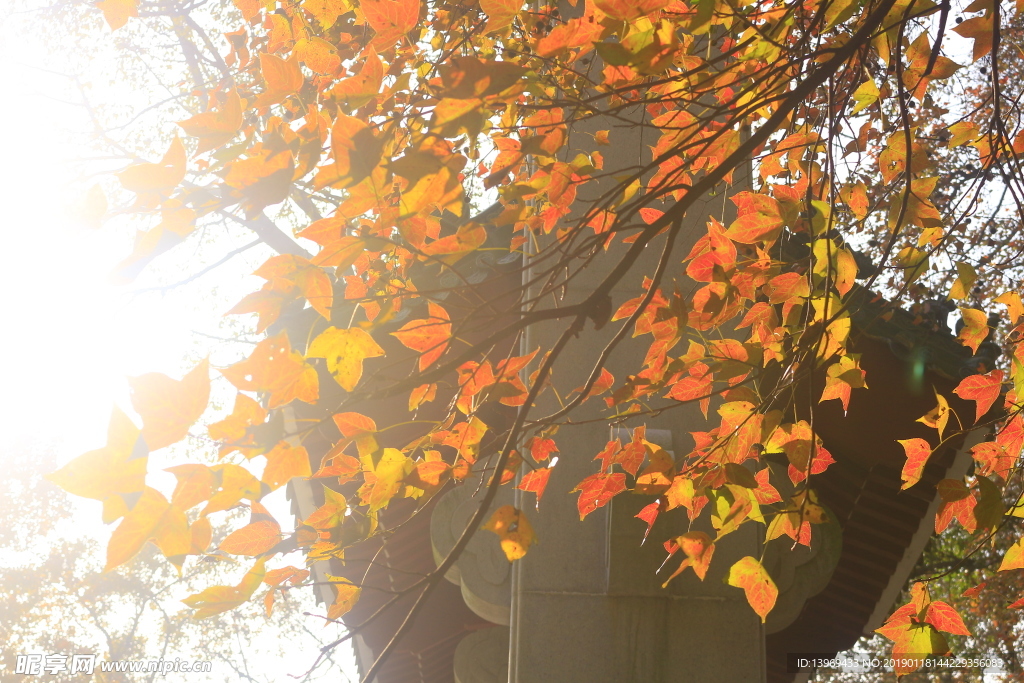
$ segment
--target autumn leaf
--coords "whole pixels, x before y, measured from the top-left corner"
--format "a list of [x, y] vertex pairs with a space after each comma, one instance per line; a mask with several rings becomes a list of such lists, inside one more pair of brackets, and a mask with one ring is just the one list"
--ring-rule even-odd
[[734, 241], [746, 244], [752, 244], [760, 242], [770, 242], [774, 240], [784, 223], [778, 201], [768, 195], [751, 192], [741, 192], [731, 198], [738, 208], [738, 217], [729, 227], [725, 234]]
[[280, 441], [272, 450], [265, 454], [267, 459], [267, 464], [262, 476], [262, 481], [273, 491], [288, 483], [292, 478], [299, 477], [309, 478], [312, 474], [309, 456], [305, 448], [301, 446], [293, 447], [286, 441]]
[[953, 284], [948, 297], [950, 299], [964, 299], [968, 297], [973, 289], [974, 285], [977, 280], [977, 273], [971, 265], [965, 262], [956, 262], [957, 277]]
[[976, 413], [975, 422], [980, 421], [983, 416], [988, 413], [990, 409], [1000, 395], [1002, 389], [1003, 371], [998, 369], [983, 375], [971, 375], [963, 379], [958, 386], [954, 389], [954, 393], [964, 399], [976, 402]]
[[253, 594], [262, 582], [266, 573], [265, 566], [266, 558], [260, 558], [246, 574], [237, 586], [213, 586], [182, 600], [184, 604], [195, 609], [192, 615], [193, 619], [200, 620], [238, 607], [250, 599]]
[[727, 580], [729, 585], [743, 588], [748, 602], [764, 623], [767, 615], [774, 607], [778, 594], [778, 590], [774, 582], [759, 561], [751, 556], [747, 556], [736, 562], [730, 569]]
[[441, 306], [432, 302], [428, 302], [428, 309], [429, 317], [422, 320], [412, 320], [397, 331], [392, 333], [405, 346], [420, 353], [418, 367], [421, 372], [431, 365], [443, 354], [447, 347], [451, 336], [451, 324], [447, 311]]
[[203, 414], [209, 400], [210, 384], [208, 360], [203, 360], [179, 381], [159, 373], [152, 373], [129, 379], [133, 407], [143, 418], [142, 435], [150, 450], [156, 450], [177, 442], [187, 436], [189, 427]]
[[96, 5], [103, 13], [105, 19], [111, 30], [115, 31], [125, 25], [130, 17], [138, 17], [138, 0], [100, 0]]
[[937, 406], [916, 421], [936, 429], [941, 440], [948, 421], [950, 410], [949, 404], [943, 396], [936, 391]]
[[973, 54], [973, 61], [976, 61], [990, 52], [992, 48], [993, 26], [993, 16], [991, 12], [987, 12], [984, 16], [975, 17], [967, 20], [954, 27], [953, 31], [966, 38], [974, 39]]
[[186, 153], [180, 138], [174, 137], [160, 162], [134, 164], [118, 174], [118, 178], [125, 189], [138, 194], [138, 203], [147, 206], [155, 205], [163, 195], [169, 194], [184, 178], [186, 170]]
[[419, 22], [420, 8], [420, 0], [364, 0], [359, 6], [367, 22], [373, 29], [376, 34], [371, 44], [379, 51], [392, 47], [394, 43], [415, 28]]
[[1011, 325], [1016, 325], [1018, 321], [1024, 313], [1024, 303], [1022, 303], [1020, 295], [1016, 292], [1011, 290], [1003, 293], [993, 300], [995, 303], [999, 303], [1005, 305], [1009, 316]]
[[216, 149], [230, 142], [238, 133], [243, 123], [243, 111], [240, 97], [236, 90], [230, 90], [225, 96], [220, 106], [210, 111], [203, 112], [177, 123], [187, 135], [199, 138], [197, 154]]
[[488, 16], [488, 20], [484, 30], [486, 34], [497, 32], [511, 25], [522, 6], [521, 0], [481, 0], [480, 4], [481, 8]]
[[528, 520], [522, 511], [510, 505], [506, 505], [497, 509], [481, 528], [493, 532], [499, 537], [501, 547], [510, 562], [520, 559], [525, 556], [530, 546], [536, 542], [536, 536]]
[[345, 496], [325, 486], [323, 488], [325, 500], [324, 504], [311, 514], [303, 523], [317, 530], [328, 530], [339, 526], [344, 522], [348, 506]]
[[[149, 451], [140, 431], [120, 409], [115, 408], [110, 419], [106, 446], [86, 453], [72, 460], [59, 470], [45, 477], [72, 495], [104, 501], [116, 495], [134, 501], [136, 496], [144, 491]], [[104, 521], [109, 523], [121, 515], [111, 517], [105, 507]]]
[[974, 353], [977, 353], [978, 347], [989, 335], [988, 319], [985, 313], [977, 309], [961, 308], [960, 309], [964, 326], [961, 330], [958, 336], [958, 341], [965, 346], [969, 347]]
[[699, 579], [703, 581], [709, 568], [714, 553], [715, 545], [713, 539], [704, 532], [692, 531], [675, 538], [674, 542], [685, 556], [676, 570], [663, 584], [663, 588], [667, 587], [670, 581], [680, 574], [688, 567], [692, 567]]
[[177, 478], [177, 483], [171, 499], [171, 504], [184, 511], [188, 510], [202, 502], [207, 501], [216, 492], [219, 487], [217, 475], [210, 467], [200, 464], [182, 464], [165, 469]]
[[616, 495], [626, 489], [626, 474], [620, 473], [599, 473], [585, 478], [572, 492], [579, 491], [578, 508], [581, 520], [596, 509], [605, 505]]
[[154, 489], [146, 487], [135, 506], [131, 509], [111, 535], [107, 548], [107, 558], [105, 572], [123, 564], [135, 556], [147, 541], [154, 540], [163, 554], [180, 568], [185, 556], [190, 552], [192, 541], [187, 520], [183, 511], [170, 504], [163, 495]]
[[211, 467], [217, 477], [219, 486], [214, 495], [210, 497], [202, 512], [204, 516], [214, 512], [230, 509], [244, 499], [255, 501], [260, 499], [264, 492], [260, 483], [247, 469], [232, 463], [225, 463]]
[[539, 504], [547, 485], [551, 472], [551, 467], [537, 468], [525, 474], [516, 488], [524, 491], [536, 493], [536, 506], [539, 510]]
[[938, 630], [956, 635], [969, 636], [971, 635], [958, 612], [950, 605], [941, 601], [932, 601], [928, 606], [923, 620], [933, 626]]
[[228, 380], [241, 390], [267, 392], [269, 396], [268, 407], [273, 409], [297, 399], [311, 404], [316, 402], [319, 394], [316, 370], [303, 359], [302, 355], [291, 350], [286, 331], [260, 341], [248, 358], [220, 371]]
[[231, 554], [249, 556], [258, 556], [265, 553], [276, 545], [281, 539], [281, 527], [261, 503], [253, 501], [250, 508], [250, 523], [230, 534], [220, 543], [219, 550]]
[[288, 96], [299, 91], [303, 84], [304, 80], [299, 63], [298, 57], [294, 52], [290, 59], [286, 60], [262, 51], [259, 55], [261, 73], [266, 84], [266, 88], [256, 101], [256, 106], [263, 107], [281, 102]]
[[907, 460], [902, 469], [901, 476], [903, 483], [900, 489], [908, 489], [919, 481], [932, 451], [931, 447], [925, 439], [917, 438], [898, 441], [905, 449]]
[[399, 450], [392, 448], [385, 448], [378, 462], [365, 475], [366, 483], [360, 491], [363, 503], [369, 507], [369, 512], [372, 513], [387, 506], [392, 498], [398, 493], [401, 481], [406, 475], [406, 468], [412, 464], [409, 458]]
[[361, 378], [363, 370], [363, 361], [367, 358], [383, 356], [384, 352], [368, 333], [359, 328], [339, 329], [331, 326], [315, 338], [308, 348], [307, 357], [314, 358], [322, 358], [326, 360], [328, 369], [337, 382], [347, 391], [353, 391]]
[[339, 619], [351, 610], [355, 605], [361, 594], [361, 588], [353, 584], [348, 580], [341, 577], [337, 577], [328, 575], [328, 579], [331, 580], [336, 593], [335, 600], [328, 609], [327, 618], [333, 620]]
[[237, 449], [242, 450], [244, 454], [248, 454], [257, 447], [253, 439], [247, 437], [248, 430], [265, 422], [267, 415], [266, 410], [256, 401], [241, 393], [237, 393], [232, 413], [224, 419], [210, 424], [208, 428], [208, 435], [212, 439], [223, 443], [219, 452], [222, 456]]

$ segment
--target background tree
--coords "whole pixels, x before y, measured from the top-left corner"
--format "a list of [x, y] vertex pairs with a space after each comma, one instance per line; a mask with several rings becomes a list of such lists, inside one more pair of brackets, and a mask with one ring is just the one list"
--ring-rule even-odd
[[[73, 530], [75, 507], [59, 489], [41, 477], [57, 465], [41, 446], [6, 458], [0, 506], [0, 544], [4, 549], [0, 587], [0, 632], [5, 646], [3, 666], [13, 673], [17, 654], [96, 654], [98, 661], [181, 659], [215, 662], [215, 671], [231, 671], [226, 677], [212, 674], [196, 680], [275, 681], [296, 643], [315, 650], [334, 635], [313, 627], [302, 613], [314, 607], [310, 594], [294, 595], [276, 602], [273, 620], [266, 617], [262, 603], [206, 621], [194, 621], [178, 600], [202, 586], [232, 579], [236, 563], [212, 556], [181, 576], [150, 547], [119, 570], [103, 573], [103, 546], [94, 536]], [[333, 657], [304, 680], [349, 680], [346, 671], [352, 667], [342, 651], [340, 661]], [[103, 681], [158, 680], [159, 673], [133, 674], [103, 673]], [[59, 681], [86, 680], [89, 676], [64, 672], [52, 677]]]

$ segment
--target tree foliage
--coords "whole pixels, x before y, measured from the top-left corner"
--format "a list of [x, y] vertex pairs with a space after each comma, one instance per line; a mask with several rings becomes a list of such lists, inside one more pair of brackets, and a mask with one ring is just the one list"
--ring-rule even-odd
[[[873, 287], [941, 331], [948, 313], [960, 308], [959, 340], [970, 371], [954, 392], [977, 411], [953, 416], [946, 396], [921, 420], [935, 435], [905, 440], [904, 489], [915, 485], [935, 449], [980, 431], [969, 478], [941, 482], [937, 532], [956, 522], [980, 542], [964, 546], [969, 556], [1019, 508], [1013, 483], [1024, 438], [1020, 279], [1021, 171], [1020, 62], [1008, 38], [1020, 34], [1020, 8], [987, 0], [959, 9], [925, 0], [808, 0], [802, 3], [659, 0], [594, 0], [548, 5], [489, 0], [452, 4], [427, 0], [234, 0], [233, 4], [102, 0], [98, 9], [115, 32], [142, 24], [178, 42], [190, 85], [177, 100], [189, 112], [163, 131], [164, 145], [116, 173], [129, 212], [156, 217], [118, 271], [125, 279], [225, 217], [275, 251], [255, 273], [264, 282], [228, 312], [255, 318], [261, 338], [245, 359], [216, 371], [238, 390], [234, 410], [206, 430], [221, 446], [221, 463], [177, 465], [173, 493], [149, 486], [147, 455], [184, 437], [206, 411], [211, 377], [204, 362], [180, 380], [151, 374], [132, 381], [132, 404], [143, 426], [115, 410], [107, 445], [70, 463], [51, 477], [74, 494], [103, 501], [105, 521], [119, 521], [108, 550], [108, 570], [122, 564], [150, 540], [177, 567], [208, 551], [211, 515], [242, 505], [250, 509], [251, 522], [224, 540], [219, 550], [248, 558], [252, 569], [238, 585], [210, 587], [186, 601], [203, 618], [311, 579], [302, 568], [274, 566], [279, 552], [302, 547], [310, 563], [343, 556], [346, 548], [382, 533], [379, 514], [399, 497], [425, 502], [447, 482], [482, 478], [485, 494], [468, 530], [437, 570], [405, 591], [429, 593], [480, 526], [499, 535], [510, 561], [527, 554], [534, 539], [527, 509], [488, 509], [502, 484], [544, 496], [563, 425], [585, 418], [629, 425], [629, 439], [610, 439], [593, 469], [577, 486], [581, 519], [628, 490], [657, 497], [640, 515], [649, 524], [674, 507], [711, 517], [712, 531], [655, 539], [703, 578], [718, 540], [746, 524], [765, 524], [767, 537], [809, 544], [811, 527], [827, 519], [814, 494], [814, 478], [833, 462], [808, 415], [797, 410], [794, 388], [823, 383], [820, 401], [868, 401], [870, 381], [850, 347], [856, 303]], [[941, 632], [960, 633], [957, 612], [922, 585], [882, 630], [903, 651], [922, 654], [947, 648]], [[689, 405], [709, 418], [691, 451], [672, 456], [645, 438], [645, 418]], [[324, 491], [324, 505], [292, 530], [274, 520], [258, 501], [295, 477], [310, 478]], [[757, 558], [744, 557], [727, 574], [763, 620], [778, 592]], [[330, 618], [340, 618], [359, 598], [360, 586], [338, 580]], [[994, 571], [1024, 568], [1022, 540], [1009, 548]], [[788, 467], [785, 500], [765, 463], [781, 455]], [[577, 338], [603, 340], [598, 355], [581, 359], [571, 351]], [[193, 18], [200, 10], [224, 23], [223, 40]], [[564, 379], [579, 362], [588, 364], [583, 385]], [[312, 460], [305, 444], [324, 439], [331, 446]], [[970, 42], [970, 55], [949, 50], [955, 35]], [[623, 356], [631, 370], [614, 377], [610, 361]], [[636, 298], [616, 301], [624, 286], [638, 290]]]

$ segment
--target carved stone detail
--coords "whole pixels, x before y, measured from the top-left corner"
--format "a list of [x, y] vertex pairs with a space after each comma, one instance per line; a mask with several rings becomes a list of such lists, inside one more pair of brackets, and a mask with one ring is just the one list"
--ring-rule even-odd
[[[500, 546], [498, 536], [486, 531], [477, 531], [455, 565], [446, 573], [445, 578], [460, 587], [465, 602], [473, 612], [492, 623], [507, 626], [510, 620], [511, 598], [511, 566]], [[438, 502], [431, 516], [431, 540], [435, 563], [440, 564], [454, 546], [479, 506], [480, 495], [474, 496], [478, 489], [471, 484], [459, 485], [447, 493]], [[506, 486], [499, 493], [491, 509], [512, 503], [512, 491]]]
[[456, 683], [506, 683], [508, 679], [508, 668], [510, 631], [508, 627], [498, 626], [477, 631], [465, 637], [457, 646], [454, 657], [454, 675]]

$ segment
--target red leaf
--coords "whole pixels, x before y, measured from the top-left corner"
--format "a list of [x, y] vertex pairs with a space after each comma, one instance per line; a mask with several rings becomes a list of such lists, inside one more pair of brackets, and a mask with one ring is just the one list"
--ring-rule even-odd
[[654, 502], [644, 507], [635, 517], [642, 520], [647, 523], [647, 528], [645, 531], [643, 540], [641, 543], [645, 542], [657, 518], [661, 508], [661, 504], [658, 502]]
[[939, 630], [956, 635], [970, 636], [971, 634], [958, 613], [953, 607], [946, 603], [941, 601], [933, 601], [928, 605], [924, 620]]
[[551, 468], [538, 468], [527, 473], [523, 477], [517, 488], [521, 490], [535, 493], [537, 497], [536, 502], [537, 508], [546, 487], [551, 473]]
[[908, 489], [919, 481], [923, 473], [924, 468], [932, 451], [928, 442], [920, 438], [898, 440], [906, 451], [907, 461], [904, 465], [901, 475], [903, 482], [901, 489]]
[[578, 502], [578, 508], [581, 520], [596, 509], [605, 505], [616, 495], [626, 490], [626, 475], [622, 473], [598, 473], [585, 478], [573, 491], [580, 491], [580, 496]]
[[976, 402], [976, 422], [984, 416], [999, 397], [1002, 385], [1003, 371], [998, 369], [984, 375], [972, 375], [963, 379], [953, 392], [965, 400], [971, 400]]

